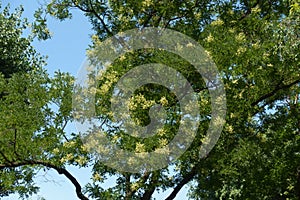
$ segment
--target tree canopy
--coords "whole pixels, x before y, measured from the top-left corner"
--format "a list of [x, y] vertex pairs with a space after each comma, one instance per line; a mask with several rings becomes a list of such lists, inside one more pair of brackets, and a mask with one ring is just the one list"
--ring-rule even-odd
[[[129, 52], [115, 60], [107, 70], [100, 74], [94, 87], [86, 91], [95, 94], [95, 110], [99, 124], [104, 127], [101, 133], [119, 147], [134, 152], [150, 152], [169, 143], [177, 132], [181, 120], [180, 99], [169, 89], [157, 84], [147, 84], [135, 91], [128, 103], [130, 114], [135, 123], [141, 125], [148, 125], [151, 120], [151, 107], [157, 103], [166, 110], [166, 119], [164, 124], [157, 134], [149, 138], [134, 137], [116, 125], [110, 108], [114, 88], [121, 77], [136, 66], [151, 63], [160, 63], [170, 66], [184, 75], [197, 95], [201, 120], [196, 137], [186, 152], [168, 166], [154, 171], [146, 171], [138, 173], [123, 172], [108, 166], [96, 159], [87, 150], [78, 134], [69, 134], [64, 131], [65, 124], [77, 117], [72, 110], [72, 92], [74, 80], [69, 75], [58, 72], [54, 78], [50, 78], [41, 68], [42, 63], [34, 64], [26, 61], [32, 56], [37, 57], [32, 53], [23, 57], [24, 50], [22, 45], [17, 45], [15, 51], [20, 58], [9, 58], [1, 55], [1, 62], [10, 64], [3, 65], [0, 92], [6, 95], [0, 99], [1, 113], [0, 195], [6, 195], [10, 192], [18, 191], [26, 195], [38, 191], [31, 179], [39, 167], [52, 168], [69, 178], [76, 188], [78, 199], [152, 199], [155, 191], [173, 190], [165, 199], [172, 200], [184, 186], [189, 185], [189, 198], [194, 199], [300, 199], [300, 98], [299, 25], [300, 3], [296, 0], [280, 0], [262, 1], [258, 0], [178, 1], [166, 0], [162, 1], [150, 0], [141, 1], [69, 0], [53, 0], [45, 6], [45, 12], [61, 20], [71, 18], [73, 7], [81, 10], [89, 19], [94, 28], [93, 43], [88, 51], [89, 58], [96, 66], [100, 61], [97, 49], [106, 39], [116, 34], [135, 28], [157, 27], [181, 32], [197, 41], [216, 64], [225, 88], [227, 103], [226, 122], [216, 146], [203, 158], [199, 159], [199, 150], [211, 120], [211, 100], [209, 96], [209, 89], [199, 74], [190, 63], [175, 54], [159, 49], [143, 49]], [[84, 190], [87, 197], [83, 196], [83, 190], [74, 177], [65, 169], [65, 165], [86, 166], [88, 162], [93, 168], [93, 182], [87, 185]], [[17, 26], [8, 26], [14, 35], [10, 44], [19, 44], [21, 36]], [[111, 176], [117, 177], [116, 185], [104, 190], [103, 182], [109, 180]], [[21, 72], [11, 71], [19, 60], [25, 61]], [[10, 23], [9, 18], [4, 15], [0, 19], [4, 25]], [[53, 104], [57, 106], [56, 112], [51, 108]], [[10, 19], [14, 24], [19, 19]], [[27, 49], [29, 44], [21, 42]], [[85, 99], [79, 99], [84, 105]]]
[[[77, 140], [76, 137], [70, 136], [64, 132], [65, 127], [70, 119], [71, 107], [70, 103], [73, 79], [68, 73], [56, 72], [54, 77], [50, 77], [43, 68], [45, 64], [45, 58], [38, 54], [34, 49], [31, 43], [37, 33], [37, 29], [33, 28], [33, 33], [26, 37], [24, 31], [29, 29], [30, 24], [25, 19], [21, 19], [22, 8], [17, 9], [14, 13], [9, 13], [9, 7], [5, 7], [0, 16], [0, 23], [1, 27], [0, 34], [0, 44], [1, 52], [0, 59], [1, 63], [0, 68], [0, 119], [1, 117], [0, 132], [1, 137], [0, 142], [0, 197], [6, 196], [12, 193], [18, 192], [22, 198], [26, 198], [39, 190], [32, 178], [42, 169], [55, 169], [58, 173], [63, 174], [73, 182], [75, 186], [80, 187], [76, 179], [63, 167], [66, 162], [63, 158], [71, 153], [67, 150]], [[85, 160], [72, 152], [73, 162], [80, 162], [83, 166]], [[81, 190], [78, 188], [78, 196], [82, 195]], [[83, 152], [83, 150], [78, 149], [77, 152]], [[58, 154], [58, 149], [63, 150]]]

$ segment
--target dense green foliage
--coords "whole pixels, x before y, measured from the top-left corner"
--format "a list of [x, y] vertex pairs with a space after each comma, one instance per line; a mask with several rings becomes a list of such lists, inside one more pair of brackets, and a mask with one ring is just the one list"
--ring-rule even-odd
[[[134, 174], [120, 172], [92, 159], [94, 177], [93, 182], [85, 187], [89, 197], [97, 199], [151, 199], [155, 191], [173, 190], [167, 199], [174, 199], [183, 186], [191, 182], [189, 194], [192, 199], [300, 199], [300, 103], [299, 20], [300, 8], [298, 0], [273, 0], [269, 1], [249, 0], [232, 1], [226, 0], [157, 1], [153, 0], [138, 1], [132, 0], [121, 1], [89, 0], [52, 0], [47, 6], [47, 13], [61, 20], [71, 17], [71, 9], [75, 7], [83, 11], [94, 27], [93, 44], [89, 51], [90, 58], [97, 63], [97, 48], [103, 40], [119, 32], [134, 28], [153, 27], [169, 28], [188, 35], [200, 43], [215, 62], [222, 77], [226, 91], [227, 105], [226, 123], [220, 139], [214, 148], [205, 158], [200, 160], [198, 155], [203, 136], [206, 132], [210, 119], [210, 102], [207, 89], [199, 74], [186, 61], [167, 52], [156, 50], [143, 50], [128, 53], [116, 60], [108, 70], [99, 78], [95, 92], [97, 99], [96, 110], [99, 121], [104, 123], [106, 128], [103, 132], [107, 137], [125, 149], [138, 152], [150, 151], [169, 142], [174, 135], [180, 118], [178, 110], [178, 101], [172, 92], [158, 85], [150, 84], [137, 90], [129, 105], [132, 115], [138, 124], [149, 124], [148, 110], [155, 103], [161, 104], [167, 111], [168, 120], [161, 132], [150, 139], [139, 139], [128, 135], [113, 124], [110, 109], [110, 98], [113, 87], [120, 77], [129, 70], [137, 65], [154, 62], [159, 62], [173, 67], [184, 75], [190, 82], [194, 91], [198, 93], [202, 119], [197, 136], [190, 148], [176, 161], [166, 168], [152, 172], [146, 172]], [[64, 164], [85, 165], [89, 157], [82, 149], [80, 140], [74, 138], [74, 142], [65, 142], [63, 127], [66, 121], [71, 119], [71, 103], [64, 98], [70, 98], [72, 78], [59, 72], [54, 79], [47, 78], [46, 74], [40, 70], [35, 70], [7, 79], [1, 78], [1, 91], [10, 91], [7, 97], [1, 100], [1, 135], [8, 133], [9, 137], [1, 137], [1, 165], [1, 181], [16, 177], [15, 181], [31, 180], [34, 170], [29, 165], [50, 162], [52, 168], [63, 168]], [[105, 190], [101, 184], [113, 175], [118, 178], [115, 186]], [[25, 163], [25, 167], [14, 167], [13, 163], [41, 159], [42, 163]], [[9, 172], [25, 175], [17, 170], [26, 170], [28, 177], [9, 176]], [[58, 104], [59, 112], [54, 112], [48, 107], [52, 103]], [[17, 146], [9, 145], [16, 142], [16, 129], [20, 139]], [[8, 187], [6, 180], [1, 187]], [[30, 141], [31, 147], [24, 145]], [[85, 200], [79, 193], [78, 197]]]
[[1, 43], [0, 42], [1, 54], [0, 62], [1, 68], [1, 73], [7, 78], [11, 76], [11, 74], [20, 71], [26, 71], [30, 70], [30, 67], [33, 62], [36, 62], [37, 57], [34, 51], [30, 45], [30, 41], [26, 38], [21, 38], [22, 31], [26, 25], [26, 22], [19, 19], [21, 14], [21, 10], [19, 10], [13, 14], [8, 14], [8, 6], [2, 13], [0, 17], [1, 23], [0, 33]]
[[[27, 38], [23, 34], [29, 27], [29, 23], [21, 18], [22, 9], [18, 9], [15, 13], [10, 14], [7, 6], [0, 14], [0, 47], [1, 51], [0, 60], [0, 154], [0, 197], [9, 195], [11, 193], [18, 192], [22, 198], [26, 198], [30, 195], [38, 191], [38, 186], [35, 185], [33, 178], [40, 169], [47, 169], [51, 168], [62, 174], [67, 174], [64, 168], [66, 162], [74, 162], [84, 165], [85, 161], [79, 155], [84, 150], [78, 149], [78, 155], [74, 152], [76, 137], [70, 135], [65, 133], [64, 129], [70, 119], [71, 108], [70, 104], [73, 78], [66, 73], [56, 72], [53, 78], [49, 77], [42, 67], [45, 65], [45, 59], [37, 53], [31, 45], [34, 35], [30, 34]], [[64, 158], [70, 154], [70, 146], [72, 146], [72, 160]], [[58, 154], [58, 149], [63, 150]]]
[[[104, 177], [106, 173], [120, 175], [118, 186], [107, 191], [100, 190], [97, 182], [89, 190], [94, 197], [140, 199], [149, 198], [155, 189], [175, 188], [174, 192], [193, 179], [195, 184], [190, 192], [193, 198], [219, 198], [264, 199], [285, 198], [296, 199], [299, 195], [299, 84], [300, 80], [298, 50], [299, 52], [299, 4], [295, 1], [110, 1], [66, 1], [52, 1], [48, 6], [48, 12], [58, 18], [63, 19], [70, 16], [69, 8], [76, 7], [83, 11], [95, 27], [94, 48], [106, 38], [119, 32], [138, 27], [164, 27], [179, 31], [197, 40], [208, 52], [216, 63], [222, 75], [226, 90], [228, 106], [226, 124], [221, 138], [215, 148], [205, 160], [199, 160], [196, 153], [201, 142], [201, 136], [207, 128], [209, 118], [201, 122], [199, 129], [199, 139], [195, 140], [191, 148], [175, 164], [176, 172], [169, 172], [167, 168], [150, 174], [123, 174], [96, 163], [94, 171]], [[129, 69], [140, 64], [151, 62], [159, 62], [174, 67], [185, 75], [192, 84], [195, 91], [199, 91], [201, 109], [204, 119], [209, 115], [209, 103], [205, 97], [207, 92], [203, 83], [199, 82], [199, 74], [193, 72], [189, 65], [169, 54], [156, 51], [152, 52], [136, 52], [115, 62], [111, 71], [102, 76], [99, 83], [98, 98], [99, 119], [109, 121], [109, 97], [115, 82]], [[173, 114], [164, 137], [159, 137], [158, 142], [153, 138], [142, 141], [122, 134], [117, 128], [107, 131], [107, 135], [120, 142], [123, 148], [139, 151], [148, 151], [158, 144], [168, 142], [177, 127], [172, 125], [172, 120], [176, 121], [176, 115]], [[150, 86], [137, 91], [137, 110], [132, 114], [147, 125], [148, 116], [142, 111], [150, 109], [146, 106], [142, 109], [138, 104], [151, 106], [151, 100], [158, 102], [164, 96], [171, 104], [172, 94], [163, 91], [158, 87]], [[92, 59], [98, 55], [91, 50]], [[154, 90], [158, 93], [153, 96]]]

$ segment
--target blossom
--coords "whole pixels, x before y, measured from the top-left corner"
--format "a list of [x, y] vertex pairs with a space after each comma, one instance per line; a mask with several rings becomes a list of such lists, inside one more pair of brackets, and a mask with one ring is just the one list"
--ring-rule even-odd
[[100, 174], [96, 172], [95, 174], [94, 172], [92, 179], [95, 181], [102, 181], [103, 179]]
[[242, 42], [246, 40], [246, 37], [244, 33], [239, 33], [235, 38], [238, 42]]
[[144, 152], [145, 152], [145, 145], [141, 143], [137, 143], [136, 146], [135, 150], [137, 153]]
[[58, 148], [54, 148], [53, 151], [54, 154], [58, 154], [59, 153], [59, 149]]
[[160, 139], [159, 142], [159, 146], [162, 147], [166, 146], [168, 144], [168, 140], [164, 138], [165, 139]]
[[167, 101], [166, 97], [162, 97], [160, 100], [160, 103], [164, 106], [166, 106], [168, 103], [168, 99]]
[[247, 49], [244, 47], [239, 47], [236, 54], [239, 55], [245, 53]]
[[82, 166], [86, 164], [87, 163], [87, 159], [85, 157], [81, 156], [79, 156], [75, 161], [80, 165]]
[[225, 22], [220, 19], [218, 19], [214, 21], [210, 24], [213, 26], [222, 26], [224, 23]]
[[190, 42], [185, 46], [188, 47], [194, 47], [194, 45]]

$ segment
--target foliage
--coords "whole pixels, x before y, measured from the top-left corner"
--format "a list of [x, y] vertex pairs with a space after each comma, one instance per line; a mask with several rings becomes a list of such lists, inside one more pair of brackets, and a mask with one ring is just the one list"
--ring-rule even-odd
[[[28, 38], [23, 36], [24, 32], [29, 25], [26, 20], [21, 19], [22, 9], [18, 9], [15, 13], [10, 14], [7, 6], [0, 15], [0, 42], [1, 54], [0, 59], [1, 63], [0, 70], [0, 138], [0, 196], [6, 196], [13, 192], [18, 192], [22, 198], [28, 198], [28, 196], [38, 191], [38, 186], [35, 185], [33, 178], [40, 169], [53, 169], [69, 178], [71, 175], [66, 171], [64, 167], [66, 163], [75, 163], [82, 166], [86, 165], [86, 158], [83, 159], [84, 151], [81, 147], [79, 138], [70, 134], [66, 134], [64, 130], [67, 124], [71, 119], [71, 106], [70, 102], [72, 94], [72, 87], [73, 79], [68, 73], [57, 72], [51, 79], [42, 67], [45, 65], [45, 59], [36, 52], [31, 44], [33, 38], [31, 34]], [[76, 153], [73, 148], [77, 148]], [[72, 154], [72, 158], [68, 157]]]
[[[97, 63], [97, 58], [93, 51], [103, 40], [119, 32], [134, 28], [153, 27], [171, 28], [194, 38], [205, 48], [217, 65], [225, 84], [228, 105], [226, 125], [216, 147], [204, 160], [198, 160], [197, 154], [203, 133], [207, 130], [209, 119], [209, 101], [205, 87], [199, 79], [199, 74], [194, 73], [188, 64], [173, 55], [157, 50], [137, 51], [120, 58], [113, 63], [112, 68], [101, 76], [96, 92], [97, 102], [97, 115], [111, 128], [105, 131], [106, 136], [117, 141], [122, 148], [139, 151], [148, 151], [161, 142], [167, 143], [177, 129], [172, 123], [166, 124], [166, 138], [159, 137], [150, 141], [129, 137], [116, 127], [110, 126], [111, 117], [109, 107], [112, 88], [119, 78], [130, 69], [140, 64], [156, 61], [172, 66], [184, 74], [192, 84], [194, 91], [198, 91], [204, 120], [199, 128], [198, 136], [189, 150], [171, 167], [150, 173], [138, 174], [121, 173], [97, 163], [94, 166], [94, 172], [104, 178], [112, 174], [119, 177], [117, 186], [106, 191], [101, 188], [101, 181], [88, 186], [88, 190], [91, 196], [100, 198], [108, 194], [114, 199], [149, 199], [155, 190], [174, 188], [168, 199], [173, 199], [177, 193], [187, 182], [194, 180], [194, 184], [190, 191], [190, 196], [196, 199], [229, 199], [274, 199], [283, 198], [295, 199], [299, 198], [299, 104], [299, 27], [299, 2], [286, 0], [270, 1], [243, 0], [239, 1], [157, 1], [153, 0], [137, 1], [104, 1], [52, 0], [48, 7], [48, 13], [60, 19], [64, 19], [71, 16], [70, 8], [76, 7], [84, 12], [93, 25], [95, 32], [94, 45], [91, 49], [91, 59]], [[174, 107], [178, 102], [169, 91], [161, 91], [161, 87], [152, 85], [138, 90], [132, 104], [132, 116], [136, 116], [136, 121], [142, 124], [147, 124], [149, 119], [147, 113], [153, 102], [162, 104], [161, 97], [171, 104], [168, 114], [175, 122], [178, 118]], [[173, 167], [176, 171], [170, 172]]]
[[[173, 67], [184, 75], [198, 94], [202, 120], [196, 138], [189, 149], [176, 161], [166, 168], [152, 172], [145, 172], [132, 174], [120, 172], [106, 166], [100, 162], [93, 163], [94, 181], [85, 188], [91, 198], [102, 199], [151, 199], [155, 190], [160, 191], [173, 188], [167, 199], [173, 199], [185, 184], [192, 181], [189, 192], [190, 198], [201, 199], [300, 199], [300, 181], [299, 165], [300, 161], [299, 133], [300, 121], [300, 104], [299, 31], [299, 2], [295, 0], [274, 0], [270, 1], [248, 0], [233, 1], [221, 0], [162, 1], [148, 0], [143, 1], [53, 0], [47, 6], [47, 12], [61, 20], [71, 17], [71, 9], [75, 7], [83, 11], [93, 25], [95, 33], [89, 53], [91, 60], [97, 63], [96, 49], [103, 40], [119, 32], [134, 28], [155, 27], [169, 28], [188, 35], [200, 43], [215, 62], [222, 77], [226, 89], [227, 109], [226, 125], [216, 146], [202, 161], [198, 156], [201, 140], [207, 129], [210, 119], [210, 101], [207, 88], [190, 64], [171, 53], [153, 49], [131, 52], [117, 59], [107, 71], [98, 79], [97, 87], [90, 91], [95, 93], [97, 98], [96, 111], [99, 121], [106, 125], [104, 134], [122, 148], [137, 152], [150, 151], [169, 142], [175, 134], [179, 119], [178, 101], [172, 92], [158, 85], [150, 84], [140, 88], [129, 103], [131, 114], [138, 124], [146, 125], [149, 121], [148, 111], [153, 104], [161, 104], [167, 111], [168, 119], [161, 133], [150, 139], [141, 139], [130, 136], [113, 124], [110, 109], [110, 97], [114, 86], [120, 77], [135, 66], [146, 63], [159, 62]], [[76, 165], [82, 165], [77, 160], [81, 155], [88, 161], [88, 155], [80, 147], [80, 140], [74, 136], [74, 142], [65, 142], [63, 129], [65, 120], [71, 120], [71, 105], [66, 99], [70, 98], [72, 78], [59, 72], [54, 80], [49, 78], [39, 69], [22, 75], [13, 75], [11, 79], [1, 78], [2, 91], [10, 91], [6, 99], [1, 99], [1, 111], [3, 118], [2, 134], [9, 132], [10, 136], [2, 139], [7, 148], [1, 150], [7, 158], [2, 155], [1, 162], [9, 166], [16, 158], [21, 162], [28, 159], [50, 161], [53, 167], [63, 167], [65, 163]], [[102, 183], [112, 176], [117, 177], [116, 185], [108, 189], [102, 188]], [[21, 131], [17, 136], [22, 138], [17, 147], [9, 146], [11, 140], [14, 144], [14, 130]], [[54, 112], [48, 107], [52, 103], [58, 104], [59, 112]], [[22, 91], [33, 90], [28, 96], [24, 96]], [[28, 148], [25, 144], [31, 141], [33, 146]], [[29, 124], [25, 119], [36, 122]], [[30, 167], [20, 168], [31, 171]], [[14, 113], [10, 113], [9, 105]], [[78, 194], [79, 198], [86, 199]], [[41, 115], [37, 120], [36, 115]]]
[[30, 70], [30, 65], [38, 61], [38, 57], [34, 54], [36, 54], [34, 50], [30, 45], [30, 40], [26, 38], [20, 37], [25, 27], [29, 24], [25, 21], [20, 20], [20, 16], [23, 8], [18, 9], [13, 15], [8, 12], [9, 7], [6, 7], [3, 11], [0, 16], [1, 24], [0, 40], [1, 56], [0, 65], [1, 63], [1, 71], [3, 75], [7, 78], [11, 76], [11, 74], [20, 71], [26, 71]]

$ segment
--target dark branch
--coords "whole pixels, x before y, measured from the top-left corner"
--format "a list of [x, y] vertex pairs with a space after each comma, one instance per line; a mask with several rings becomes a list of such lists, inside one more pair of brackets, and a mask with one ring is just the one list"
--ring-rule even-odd
[[130, 186], [130, 174], [127, 173], [124, 175], [125, 179], [125, 187], [126, 191], [125, 194], [126, 192], [125, 200], [130, 200], [133, 193]]
[[182, 188], [182, 187], [193, 179], [197, 173], [197, 170], [199, 166], [199, 164], [198, 164], [194, 166], [189, 173], [186, 174], [183, 178], [176, 186], [173, 190], [172, 193], [164, 200], [173, 200]]
[[255, 106], [256, 105], [262, 101], [273, 96], [279, 91], [285, 89], [287, 89], [296, 84], [300, 83], [300, 79], [297, 80], [292, 82], [292, 83], [285, 85], [279, 85], [274, 88], [276, 89], [274, 89], [270, 92], [262, 96], [257, 100], [251, 104], [251, 106]]
[[75, 7], [82, 11], [86, 13], [90, 13], [94, 15], [100, 22], [103, 28], [104, 28], [108, 35], [113, 35], [111, 31], [108, 28], [106, 24], [102, 18], [97, 12], [94, 8], [93, 5], [93, 3], [89, 0], [88, 3], [90, 5], [85, 8], [82, 6], [81, 6], [73, 0], [72, 1], [72, 3], [75, 5], [72, 7]]
[[145, 192], [141, 198], [141, 200], [150, 200], [156, 188], [157, 183], [159, 175], [159, 172], [158, 171], [154, 172], [153, 171], [152, 176], [149, 184], [150, 188], [147, 190]]
[[[63, 132], [68, 123], [68, 120], [65, 119], [65, 121], [61, 129], [62, 131]], [[65, 134], [63, 134], [63, 136], [68, 143], [69, 141], [69, 140]]]
[[[9, 163], [12, 163], [12, 161], [6, 157], [4, 153], [1, 151], [0, 152], [0, 153], [4, 160]], [[1, 166], [0, 164], [0, 168], [1, 170]]]
[[41, 165], [55, 170], [60, 174], [62, 174], [70, 180], [75, 187], [76, 191], [77, 197], [82, 200], [88, 200], [88, 199], [82, 192], [82, 188], [81, 186], [75, 177], [68, 171], [65, 168], [59, 167], [55, 165], [44, 161], [38, 160], [24, 160], [26, 161], [18, 162], [11, 162], [8, 164], [0, 164], [0, 170], [4, 169], [5, 168], [14, 168], [29, 165]]
[[144, 193], [141, 199], [142, 200], [150, 200], [152, 195], [153, 195], [153, 194], [155, 190], [155, 186], [152, 186], [151, 188]]
[[94, 14], [96, 18], [98, 18], [103, 27], [107, 33], [107, 35], [108, 35], [112, 36], [113, 34], [108, 28], [105, 22], [104, 21], [94, 8], [93, 5], [93, 3], [89, 0], [90, 8], [89, 12], [90, 11], [93, 15]]
[[155, 15], [156, 11], [152, 10], [148, 15], [147, 19], [145, 20], [142, 26], [143, 28], [147, 27], [148, 24], [153, 16]]

